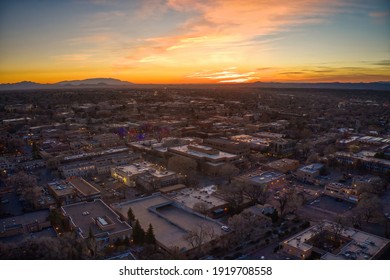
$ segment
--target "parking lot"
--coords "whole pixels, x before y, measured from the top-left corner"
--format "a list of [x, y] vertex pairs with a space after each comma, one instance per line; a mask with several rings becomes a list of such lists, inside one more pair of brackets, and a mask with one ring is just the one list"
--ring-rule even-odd
[[308, 206], [319, 210], [323, 210], [329, 212], [331, 212], [336, 215], [341, 215], [348, 211], [349, 211], [355, 207], [356, 205], [352, 203], [324, 195], [323, 195], [308, 203]]

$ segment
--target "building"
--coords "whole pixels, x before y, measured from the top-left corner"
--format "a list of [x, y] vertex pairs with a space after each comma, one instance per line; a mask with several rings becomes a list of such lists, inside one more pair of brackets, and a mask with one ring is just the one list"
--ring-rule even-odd
[[340, 199], [342, 199], [353, 203], [357, 203], [359, 199], [358, 192], [357, 194], [357, 189], [352, 186], [347, 186], [343, 184], [339, 183], [330, 183], [325, 185], [324, 190], [324, 194], [333, 197]]
[[343, 227], [333, 222], [328, 221], [324, 221], [307, 229], [280, 243], [283, 252], [298, 259], [320, 258], [326, 260], [360, 260], [377, 259], [390, 247], [390, 240], [352, 228], [347, 227]]
[[378, 182], [382, 179], [381, 178], [376, 176], [367, 175], [365, 176], [354, 176], [352, 179], [352, 186], [357, 189], [370, 188], [376, 183], [374, 182]]
[[247, 144], [249, 144], [250, 149], [252, 150], [266, 152], [264, 151], [268, 151], [270, 144], [272, 140], [268, 138], [252, 137], [254, 136], [243, 134], [239, 135], [236, 135], [231, 137], [232, 140], [240, 142]]
[[228, 163], [234, 163], [240, 160], [238, 155], [232, 154], [220, 151], [210, 147], [201, 145], [192, 144], [181, 146], [168, 148], [169, 154], [176, 155], [190, 158], [196, 161], [200, 167], [201, 171], [209, 175], [216, 175], [220, 171], [221, 167]]
[[84, 179], [79, 177], [76, 177], [71, 179], [70, 178], [69, 183], [70, 187], [74, 189], [76, 193], [77, 198], [81, 200], [82, 201], [92, 201], [96, 199], [100, 199], [101, 197], [101, 192], [95, 187]]
[[390, 171], [390, 160], [377, 158], [367, 155], [364, 151], [357, 154], [350, 153], [344, 152], [337, 152], [332, 156], [336, 161], [337, 163], [348, 166], [352, 168], [360, 169], [364, 169], [372, 172], [378, 174], [388, 174]]
[[132, 228], [128, 223], [121, 220], [118, 214], [116, 214], [109, 206], [99, 199], [91, 202], [82, 202], [61, 207], [63, 215], [69, 219], [71, 225], [82, 239], [87, 239], [91, 233], [97, 242], [99, 247], [101, 248], [116, 241], [118, 239], [130, 238]]
[[283, 173], [286, 173], [290, 171], [295, 171], [299, 166], [299, 161], [297, 160], [290, 159], [286, 158], [282, 158], [284, 159], [281, 159], [274, 161], [271, 162], [266, 165], [267, 166], [270, 168]]
[[270, 147], [269, 154], [275, 157], [287, 157], [293, 155], [295, 144], [293, 141], [285, 139], [275, 139], [270, 142]]
[[217, 186], [212, 185], [199, 189], [195, 189], [189, 188], [183, 189], [171, 196], [174, 200], [186, 206], [187, 207], [199, 212], [202, 214], [210, 214], [214, 211], [218, 209], [224, 209], [228, 210], [227, 208], [229, 203], [222, 198], [216, 195], [217, 190]]
[[283, 186], [286, 184], [286, 178], [284, 174], [279, 172], [273, 171], [263, 171], [259, 170], [261, 171], [254, 172], [237, 177], [234, 179], [240, 181], [256, 186], [268, 188], [273, 188]]
[[[223, 224], [198, 213], [171, 199], [166, 196], [157, 193], [150, 196], [124, 202], [113, 205], [113, 209], [120, 214], [122, 218], [126, 218], [128, 210], [130, 207], [139, 221], [142, 228], [146, 230], [150, 223], [153, 227], [155, 236], [158, 244], [167, 250], [178, 250], [181, 252], [185, 252], [206, 244], [213, 240], [227, 233], [220, 229]], [[186, 237], [190, 231], [198, 231], [201, 229], [210, 233], [205, 235], [203, 239], [198, 242], [191, 244]]]
[[60, 174], [65, 178], [69, 178], [77, 176], [90, 176], [96, 173], [95, 165], [94, 162], [90, 161], [85, 161], [76, 163], [69, 164], [65, 164], [59, 167]]
[[92, 138], [93, 141], [97, 142], [98, 145], [102, 147], [109, 147], [118, 145], [120, 143], [120, 139], [118, 134], [112, 133], [104, 133], [102, 134], [94, 135]]
[[67, 183], [63, 181], [55, 181], [47, 184], [49, 185], [47, 186], [48, 190], [58, 203], [60, 205], [66, 205], [74, 202], [74, 200], [76, 197], [76, 192], [72, 185]]
[[208, 146], [221, 151], [242, 156], [250, 153], [250, 146], [248, 143], [235, 141], [221, 138], [209, 138], [203, 140], [203, 145]]
[[297, 170], [296, 175], [298, 179], [304, 182], [314, 183], [316, 179], [320, 174], [321, 169], [325, 166], [324, 165], [319, 163], [312, 163], [314, 164], [307, 165], [302, 167]]
[[[0, 219], [0, 242], [5, 241], [20, 241], [25, 239], [25, 238], [37, 236], [57, 236], [52, 228], [48, 219], [50, 211], [47, 209], [34, 212], [27, 213], [22, 215], [10, 217], [8, 218]], [[47, 233], [41, 231], [46, 229], [50, 229]]]
[[128, 186], [133, 187], [137, 185], [149, 191], [153, 191], [162, 187], [174, 185], [181, 183], [184, 178], [180, 175], [172, 171], [168, 170], [163, 167], [145, 161], [132, 164], [133, 165], [119, 166], [111, 169], [111, 176], [117, 180]]

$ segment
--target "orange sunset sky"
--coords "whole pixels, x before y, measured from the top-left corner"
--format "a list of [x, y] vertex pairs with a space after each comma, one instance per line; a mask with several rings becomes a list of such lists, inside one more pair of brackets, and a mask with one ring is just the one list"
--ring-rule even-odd
[[177, 0], [124, 1], [86, 0], [52, 1], [21, 0], [17, 1], [3, 0], [0, 4], [0, 83], [11, 83], [26, 80], [43, 83], [50, 83], [68, 80], [102, 77], [115, 78], [136, 83], [229, 83], [263, 81], [285, 82], [290, 81], [315, 82], [365, 82], [390, 80], [390, 0], [303, 0], [285, 1], [279, 0], [267, 1], [261, 0], [251, 1], [215, 0], [211, 1]]

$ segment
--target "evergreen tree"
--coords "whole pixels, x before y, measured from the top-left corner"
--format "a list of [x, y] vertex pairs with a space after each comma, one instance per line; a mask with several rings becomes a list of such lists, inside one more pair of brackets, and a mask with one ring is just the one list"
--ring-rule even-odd
[[33, 159], [39, 159], [41, 158], [39, 154], [39, 150], [37, 146], [36, 142], [33, 142], [32, 147], [32, 155]]
[[135, 217], [131, 207], [129, 207], [127, 214], [128, 220], [128, 222], [131, 226], [134, 221], [135, 221]]
[[145, 237], [145, 232], [142, 228], [138, 220], [139, 219], [136, 219], [135, 224], [133, 228], [133, 242], [136, 244], [143, 244]]
[[150, 244], [155, 244], [156, 242], [156, 241], [153, 228], [151, 224], [149, 224], [149, 226], [145, 236], [145, 243]]

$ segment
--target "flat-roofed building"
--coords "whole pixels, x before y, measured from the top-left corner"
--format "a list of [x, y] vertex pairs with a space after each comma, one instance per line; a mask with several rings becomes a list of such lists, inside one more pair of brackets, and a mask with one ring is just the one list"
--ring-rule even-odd
[[357, 189], [366, 188], [372, 188], [376, 182], [380, 182], [381, 180], [381, 178], [377, 176], [367, 175], [363, 176], [354, 176], [352, 179], [352, 186]]
[[358, 203], [359, 197], [357, 191], [357, 189], [352, 186], [348, 186], [340, 183], [336, 183], [334, 182], [332, 183], [326, 184], [324, 188], [324, 194], [333, 197], [345, 200], [354, 203]]
[[168, 148], [169, 153], [173, 155], [177, 155], [190, 158], [195, 160], [199, 165], [202, 172], [209, 175], [216, 175], [220, 171], [221, 167], [228, 163], [233, 163], [238, 162], [240, 157], [238, 155], [232, 154], [225, 152], [220, 151], [210, 147], [202, 145], [191, 144], [177, 147]]
[[64, 216], [68, 218], [72, 227], [77, 230], [78, 235], [83, 239], [87, 239], [91, 233], [95, 238], [99, 245], [99, 247], [103, 247], [114, 242], [118, 239], [125, 239], [126, 237], [130, 238], [132, 227], [126, 222], [121, 220], [118, 214], [117, 214], [106, 204], [102, 200], [98, 199], [91, 202], [82, 202], [65, 206], [62, 206], [62, 212]]
[[95, 199], [100, 199], [101, 197], [101, 192], [94, 186], [83, 178], [76, 177], [69, 180], [69, 182], [70, 186], [76, 191], [76, 195], [80, 200], [85, 201], [91, 201]]
[[345, 152], [337, 152], [331, 156], [340, 164], [350, 166], [354, 168], [362, 168], [377, 174], [385, 174], [390, 172], [390, 160], [372, 157], [369, 153], [363, 151], [358, 154], [349, 153]]
[[276, 170], [283, 173], [286, 173], [290, 171], [295, 171], [299, 166], [299, 161], [297, 160], [285, 158], [284, 158], [274, 161], [273, 161], [265, 165], [272, 169]]
[[140, 186], [149, 191], [153, 191], [162, 187], [170, 186], [175, 185], [183, 181], [184, 177], [180, 175], [175, 172], [168, 170], [161, 166], [143, 161], [145, 162], [138, 162], [131, 165], [121, 166], [116, 167], [111, 169], [111, 176], [117, 180], [128, 186], [135, 187], [136, 185]]
[[253, 150], [259, 151], [263, 151], [263, 152], [268, 150], [271, 142], [272, 140], [268, 138], [255, 137], [250, 135], [242, 134], [238, 135], [236, 135], [231, 137], [232, 140], [244, 143], [249, 144], [250, 149]]
[[217, 190], [217, 186], [212, 185], [200, 189], [196, 189], [188, 188], [184, 189], [172, 196], [173, 199], [182, 204], [190, 208], [203, 214], [211, 214], [214, 210], [227, 208], [229, 203], [221, 197], [216, 195]]
[[246, 183], [248, 183], [254, 186], [273, 188], [281, 186], [284, 186], [286, 183], [286, 179], [285, 174], [275, 171], [264, 171], [260, 170], [258, 171], [252, 172], [235, 178], [235, 180], [242, 181]]
[[90, 161], [83, 161], [85, 162], [81, 162], [69, 164], [65, 164], [63, 165], [58, 168], [61, 174], [64, 178], [70, 178], [76, 176], [89, 176], [95, 174], [96, 172], [95, 166], [94, 162]]
[[63, 181], [53, 181], [55, 182], [50, 182], [47, 187], [49, 191], [60, 205], [65, 205], [69, 204], [73, 202], [76, 196], [76, 192], [72, 185], [67, 183]]
[[[178, 250], [182, 253], [207, 244], [214, 239], [218, 238], [227, 233], [221, 229], [222, 223], [206, 217], [163, 195], [158, 193], [150, 196], [124, 202], [112, 205], [113, 209], [120, 214], [123, 218], [127, 217], [128, 210], [130, 207], [139, 221], [143, 229], [147, 229], [150, 223], [153, 227], [155, 236], [158, 244], [167, 250]], [[210, 233], [198, 242], [191, 244], [187, 238], [189, 231], [197, 232], [200, 230], [206, 231]]]
[[[28, 213], [22, 215], [5, 218], [0, 220], [0, 242], [7, 240], [8, 241], [19, 241], [27, 238], [30, 233], [40, 232], [41, 230], [46, 229], [51, 227], [50, 223], [48, 219], [50, 212], [47, 208], [46, 210], [42, 210]], [[55, 234], [52, 230], [50, 234]]]
[[248, 143], [230, 140], [229, 139], [217, 138], [209, 138], [203, 140], [203, 145], [205, 145], [213, 148], [222, 151], [238, 155], [245, 155], [249, 154], [250, 150], [250, 147]]
[[333, 222], [328, 221], [324, 221], [316, 225], [312, 226], [280, 243], [283, 252], [299, 259], [307, 259], [312, 257], [314, 253], [322, 259], [329, 260], [360, 260], [377, 259], [390, 247], [390, 240], [385, 238], [381, 237], [349, 227], [342, 227]]
[[287, 157], [292, 155], [294, 151], [295, 143], [294, 141], [285, 139], [275, 139], [270, 142], [270, 147], [269, 154], [276, 157]]
[[120, 139], [118, 134], [112, 133], [105, 133], [101, 134], [95, 135], [91, 138], [95, 141], [102, 147], [106, 147], [115, 146], [119, 144], [120, 143]]
[[324, 165], [319, 163], [312, 163], [314, 164], [307, 165], [302, 167], [297, 170], [296, 175], [298, 179], [304, 182], [314, 183], [316, 179], [320, 174], [321, 169], [325, 166]]

